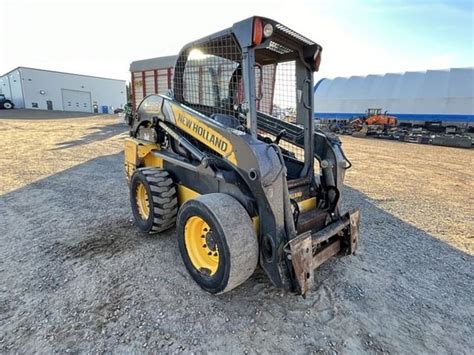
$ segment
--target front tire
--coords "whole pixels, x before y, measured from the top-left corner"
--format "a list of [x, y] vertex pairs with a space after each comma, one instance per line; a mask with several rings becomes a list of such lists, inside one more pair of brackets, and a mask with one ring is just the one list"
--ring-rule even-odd
[[4, 102], [3, 104], [3, 108], [7, 110], [12, 109], [13, 109], [13, 104], [10, 102]]
[[156, 233], [164, 231], [174, 226], [176, 218], [178, 202], [177, 197], [176, 188], [172, 180], [167, 171], [156, 168], [143, 168], [135, 171], [132, 177], [130, 185], [130, 200], [135, 223], [141, 231], [152, 233]]
[[243, 206], [234, 198], [229, 195], [221, 193], [213, 193], [200, 196], [187, 202], [180, 208], [177, 219], [177, 233], [179, 249], [184, 263], [191, 276], [200, 287], [209, 292], [215, 294], [227, 292], [240, 285], [252, 275], [257, 265], [258, 259], [258, 243], [251, 219]]

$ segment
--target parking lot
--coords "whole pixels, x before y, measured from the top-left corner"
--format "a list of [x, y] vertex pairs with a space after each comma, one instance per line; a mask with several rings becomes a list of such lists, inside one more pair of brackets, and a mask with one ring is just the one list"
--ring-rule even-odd
[[73, 351], [102, 352], [158, 351], [171, 352], [207, 352], [229, 350], [234, 352], [359, 353], [470, 353], [474, 347], [472, 335], [474, 307], [471, 293], [474, 286], [473, 237], [474, 151], [460, 149], [347, 137], [342, 138], [347, 156], [355, 166], [348, 172], [344, 206], [361, 208], [361, 246], [357, 256], [332, 260], [318, 269], [315, 288], [305, 299], [273, 288], [260, 270], [240, 287], [225, 295], [213, 296], [202, 291], [189, 277], [181, 260], [172, 230], [156, 236], [143, 235], [132, 225], [127, 186], [123, 170], [122, 144], [128, 128], [114, 115], [66, 117], [60, 113], [38, 116], [32, 112], [0, 111], [0, 131], [2, 143], [0, 190], [0, 276], [0, 352], [36, 352], [44, 353]]

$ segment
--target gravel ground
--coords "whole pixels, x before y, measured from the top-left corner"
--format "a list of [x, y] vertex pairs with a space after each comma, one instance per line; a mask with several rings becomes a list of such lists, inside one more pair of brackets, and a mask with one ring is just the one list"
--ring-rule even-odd
[[469, 254], [474, 256], [474, 205], [471, 200], [474, 193], [474, 150], [405, 143], [393, 141], [357, 138], [342, 135], [344, 148], [355, 166], [348, 174], [346, 182], [352, 187], [366, 194], [378, 207]]
[[[0, 130], [5, 147], [0, 162], [2, 174], [0, 184], [0, 277], [0, 351], [4, 353], [99, 352], [238, 352], [355, 353], [471, 353], [473, 348], [473, 257], [441, 233], [435, 237], [418, 227], [426, 216], [413, 212], [415, 221], [404, 221], [405, 210], [396, 214], [380, 201], [384, 194], [376, 189], [366, 192], [357, 185], [363, 181], [354, 144], [360, 149], [368, 140], [347, 141], [348, 152], [356, 164], [348, 179], [350, 184], [344, 192], [346, 206], [358, 206], [362, 212], [360, 250], [357, 256], [332, 260], [320, 268], [316, 276], [316, 286], [306, 299], [277, 290], [270, 286], [264, 274], [257, 271], [251, 279], [235, 290], [222, 296], [212, 296], [202, 291], [189, 277], [180, 258], [173, 231], [152, 237], [139, 233], [131, 222], [127, 187], [122, 169], [121, 134], [125, 128], [114, 117], [100, 116], [74, 119], [26, 121], [0, 119]], [[422, 188], [420, 195], [424, 204], [431, 202]], [[399, 144], [395, 156], [409, 146]], [[384, 170], [379, 170], [379, 179], [385, 178]], [[417, 206], [408, 204], [407, 210]]]

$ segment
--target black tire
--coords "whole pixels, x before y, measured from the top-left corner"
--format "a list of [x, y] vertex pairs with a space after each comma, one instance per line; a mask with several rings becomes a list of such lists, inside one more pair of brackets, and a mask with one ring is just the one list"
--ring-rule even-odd
[[13, 103], [12, 103], [8, 101], [7, 101], [2, 104], [3, 108], [7, 110], [12, 109], [13, 109], [13, 105], [14, 107]]
[[[135, 171], [132, 177], [130, 185], [130, 199], [135, 223], [141, 231], [152, 233], [156, 233], [164, 231], [174, 226], [176, 221], [176, 217], [178, 208], [178, 204], [176, 188], [173, 181], [167, 171], [156, 168], [143, 168]], [[148, 215], [143, 215], [137, 200], [137, 189], [141, 189], [140, 184], [146, 192], [148, 211]]]
[[[202, 289], [214, 294], [227, 292], [240, 285], [252, 275], [258, 263], [258, 243], [251, 219], [243, 206], [234, 198], [229, 195], [221, 193], [213, 193], [200, 196], [187, 202], [180, 208], [177, 219], [177, 233], [179, 249], [184, 263], [189, 273]], [[212, 274], [207, 269], [198, 269], [193, 263], [187, 249], [186, 229], [188, 223], [193, 217], [197, 217], [205, 221], [210, 228], [209, 232], [200, 236], [204, 242], [208, 244], [208, 235], [212, 232], [212, 242], [214, 246], [214, 250], [218, 250], [218, 263], [217, 270]]]

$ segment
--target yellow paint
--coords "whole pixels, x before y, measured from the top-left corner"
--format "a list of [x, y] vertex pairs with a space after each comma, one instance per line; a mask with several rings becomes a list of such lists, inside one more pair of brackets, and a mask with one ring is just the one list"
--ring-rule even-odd
[[143, 143], [139, 141], [138, 140], [139, 143], [137, 147], [137, 155], [138, 159], [142, 159], [147, 155], [153, 150], [158, 150], [159, 148], [159, 146], [155, 144], [149, 143]]
[[233, 147], [230, 141], [215, 130], [205, 124], [197, 118], [180, 107], [176, 105], [172, 105], [172, 110], [175, 118], [176, 124], [182, 130], [203, 143], [207, 146], [221, 155], [232, 163], [238, 165]]
[[135, 165], [136, 163], [137, 148], [138, 142], [137, 140], [131, 138], [127, 138], [125, 139], [124, 148], [125, 162], [129, 164], [131, 164]]
[[183, 185], [178, 184], [177, 187], [178, 202], [180, 206], [186, 202], [187, 201], [200, 195], [199, 193]]
[[302, 213], [303, 213], [316, 208], [316, 197], [314, 197], [298, 202], [298, 206], [301, 214]]
[[257, 236], [259, 235], [259, 230], [260, 226], [259, 221], [260, 223], [258, 215], [254, 217], [252, 217], [252, 221], [254, 230]]
[[138, 209], [140, 216], [143, 220], [147, 220], [149, 217], [150, 211], [149, 200], [147, 191], [145, 187], [142, 183], [139, 183], [136, 188], [135, 193], [135, 197]]
[[152, 154], [147, 154], [143, 159], [140, 165], [140, 167], [151, 167], [162, 168], [163, 166], [163, 159], [160, 158], [155, 156]]
[[129, 181], [135, 170], [140, 167], [152, 167], [163, 168], [163, 160], [159, 158], [150, 153], [155, 150], [159, 150], [161, 148], [156, 144], [140, 140], [133, 138], [126, 138], [124, 145], [125, 167], [126, 174]]
[[186, 222], [184, 232], [185, 245], [187, 253], [194, 268], [203, 273], [212, 276], [217, 272], [219, 264], [219, 252], [217, 244], [212, 236], [210, 227], [204, 219], [196, 215], [189, 218]]
[[125, 169], [126, 177], [128, 181], [129, 184], [131, 180], [131, 178], [136, 169], [136, 166], [125, 162]]
[[303, 192], [301, 191], [297, 191], [290, 194], [290, 199], [295, 199], [295, 200], [303, 196]]

